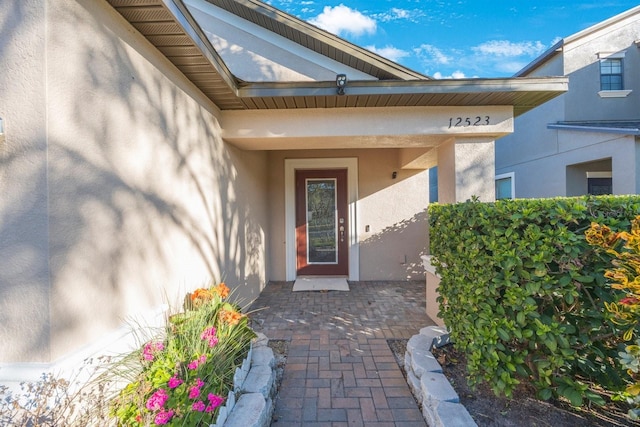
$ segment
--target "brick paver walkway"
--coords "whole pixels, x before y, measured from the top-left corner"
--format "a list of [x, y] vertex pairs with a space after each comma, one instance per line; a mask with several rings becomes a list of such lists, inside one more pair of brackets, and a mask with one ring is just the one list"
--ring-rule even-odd
[[309, 426], [365, 426], [369, 427], [396, 426], [410, 427], [426, 425], [417, 405], [387, 343], [387, 339], [407, 339], [418, 332], [420, 328], [435, 324], [425, 315], [425, 288], [422, 282], [350, 282], [350, 292], [292, 292], [293, 282], [270, 282], [249, 310], [265, 309], [252, 313], [254, 329], [275, 340], [289, 340], [288, 357], [276, 405], [272, 427]]

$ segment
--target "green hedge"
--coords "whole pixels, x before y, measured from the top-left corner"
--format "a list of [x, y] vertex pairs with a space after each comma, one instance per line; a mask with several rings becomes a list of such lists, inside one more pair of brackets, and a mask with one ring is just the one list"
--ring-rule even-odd
[[487, 382], [497, 394], [510, 395], [521, 379], [534, 384], [543, 400], [556, 395], [566, 397], [575, 405], [582, 404], [584, 398], [602, 404], [602, 399], [586, 386], [585, 379], [596, 382], [611, 391], [623, 388], [622, 369], [614, 364], [619, 333], [603, 305], [613, 300], [612, 291], [606, 286], [603, 273], [611, 261], [598, 254], [585, 242], [584, 233], [592, 221], [607, 225], [614, 230], [628, 229], [631, 220], [640, 212], [640, 196], [600, 196], [596, 197], [508, 200], [491, 203], [468, 202], [452, 205], [431, 205], [429, 209], [430, 245], [433, 263], [442, 280], [439, 289], [440, 316], [445, 322], [457, 347], [467, 355], [470, 384]]

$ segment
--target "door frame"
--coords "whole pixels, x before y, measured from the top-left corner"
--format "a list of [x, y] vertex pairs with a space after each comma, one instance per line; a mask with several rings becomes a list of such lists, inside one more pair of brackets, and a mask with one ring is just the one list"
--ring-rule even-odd
[[358, 162], [357, 158], [309, 158], [305, 159], [285, 159], [285, 257], [286, 281], [294, 281], [297, 276], [296, 259], [297, 253], [296, 248], [295, 223], [295, 171], [301, 169], [347, 169], [347, 195], [349, 259], [349, 272], [348, 279], [352, 281], [359, 281], [359, 247], [357, 234]]

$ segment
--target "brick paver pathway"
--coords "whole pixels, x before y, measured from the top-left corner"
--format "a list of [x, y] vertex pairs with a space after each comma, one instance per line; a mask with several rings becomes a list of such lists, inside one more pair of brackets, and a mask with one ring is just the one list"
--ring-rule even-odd
[[409, 427], [426, 425], [417, 405], [387, 343], [387, 339], [407, 339], [418, 332], [420, 328], [435, 324], [425, 315], [425, 288], [422, 282], [350, 282], [350, 292], [292, 292], [293, 282], [270, 282], [249, 310], [260, 310], [251, 315], [255, 331], [262, 332], [270, 339], [290, 341], [286, 366], [276, 404], [272, 427], [309, 426], [370, 426], [374, 427], [393, 426]]

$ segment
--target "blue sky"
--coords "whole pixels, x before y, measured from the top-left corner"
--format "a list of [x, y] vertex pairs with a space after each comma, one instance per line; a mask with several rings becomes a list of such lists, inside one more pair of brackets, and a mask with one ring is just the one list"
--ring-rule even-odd
[[512, 75], [559, 40], [639, 5], [637, 1], [616, 0], [552, 1], [497, 1], [463, 0], [455, 1], [433, 0], [346, 0], [336, 1], [314, 0], [267, 0], [269, 4], [421, 73], [440, 78], [504, 77]]

